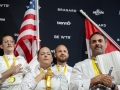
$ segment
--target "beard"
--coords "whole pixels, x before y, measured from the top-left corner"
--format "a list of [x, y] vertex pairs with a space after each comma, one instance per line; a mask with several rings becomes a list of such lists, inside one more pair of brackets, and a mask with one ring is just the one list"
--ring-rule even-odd
[[96, 50], [94, 50], [94, 54], [97, 56], [98, 55], [104, 54], [104, 50], [103, 52], [102, 48], [99, 48], [99, 50], [94, 49]]
[[57, 58], [57, 61], [62, 63], [66, 62], [68, 58], [63, 58], [65, 59], [59, 58]]
[[94, 49], [95, 56], [96, 55], [100, 55], [104, 53], [103, 47], [100, 45], [96, 45]]

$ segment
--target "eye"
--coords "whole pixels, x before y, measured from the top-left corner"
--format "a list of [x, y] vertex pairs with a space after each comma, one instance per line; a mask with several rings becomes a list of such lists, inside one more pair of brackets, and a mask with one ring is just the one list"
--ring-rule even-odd
[[99, 39], [98, 42], [100, 43], [104, 40], [101, 39]]
[[44, 53], [39, 54], [42, 55], [44, 55]]
[[92, 40], [92, 43], [96, 43], [96, 40]]
[[51, 55], [49, 52], [48, 55]]
[[64, 52], [67, 52], [65, 49]]

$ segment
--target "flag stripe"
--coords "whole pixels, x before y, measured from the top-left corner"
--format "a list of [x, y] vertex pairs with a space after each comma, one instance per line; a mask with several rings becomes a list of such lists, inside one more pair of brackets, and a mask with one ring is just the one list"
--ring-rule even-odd
[[21, 28], [26, 25], [29, 24], [35, 25], [35, 21], [33, 19], [29, 19], [27, 20], [26, 20], [22, 23]]
[[26, 30], [30, 29], [36, 31], [36, 26], [31, 24], [26, 24], [28, 25], [23, 26], [20, 30], [19, 34]]
[[31, 19], [35, 20], [35, 15], [31, 14], [29, 14], [24, 17], [22, 22], [24, 22], [26, 20]]
[[24, 17], [29, 14], [33, 14], [36, 15], [36, 13], [34, 9], [28, 9], [25, 13]]
[[[18, 40], [24, 36], [30, 35], [33, 36], [35, 35], [36, 31], [31, 30], [33, 29], [29, 29], [24, 31], [20, 34], [19, 35]], [[31, 37], [30, 36], [30, 38], [31, 38]]]
[[19, 36], [18, 36], [16, 45], [14, 55], [15, 53], [15, 56], [21, 55], [22, 56], [25, 58], [26, 58], [27, 62], [29, 63], [33, 58], [36, 54], [37, 47], [36, 38], [37, 34], [36, 29], [36, 20], [35, 16], [36, 18], [35, 4], [35, 0], [30, 0], [29, 2], [29, 6], [28, 4], [27, 9], [23, 18], [21, 26], [19, 33]]

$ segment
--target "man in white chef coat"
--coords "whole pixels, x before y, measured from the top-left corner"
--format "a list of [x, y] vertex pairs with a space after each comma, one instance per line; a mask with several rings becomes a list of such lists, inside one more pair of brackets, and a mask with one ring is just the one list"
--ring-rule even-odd
[[26, 68], [27, 64], [27, 63], [25, 59], [21, 56], [15, 57], [14, 54], [15, 41], [11, 35], [9, 34], [5, 34], [1, 37], [0, 44], [0, 48], [3, 49], [4, 55], [2, 56], [0, 56], [0, 90], [18, 90], [19, 86], [19, 85], [21, 82], [23, 78], [25, 73], [22, 71], [25, 66]]
[[[94, 58], [98, 55], [104, 54], [105, 52], [106, 47], [107, 45], [106, 41], [106, 37], [102, 34], [98, 32], [95, 33], [90, 36], [90, 42], [89, 42], [91, 50], [92, 50], [92, 55], [90, 59], [86, 59], [83, 61], [81, 61], [75, 64], [75, 65], [72, 72], [70, 85], [69, 86], [69, 90], [88, 90], [99, 84], [103, 85], [104, 86], [113, 89], [111, 90], [116, 90], [120, 89], [118, 85], [115, 85], [112, 81], [112, 77], [106, 74], [102, 74], [99, 69], [96, 63], [95, 62]], [[107, 88], [105, 89], [101, 89], [103, 90], [107, 90]]]

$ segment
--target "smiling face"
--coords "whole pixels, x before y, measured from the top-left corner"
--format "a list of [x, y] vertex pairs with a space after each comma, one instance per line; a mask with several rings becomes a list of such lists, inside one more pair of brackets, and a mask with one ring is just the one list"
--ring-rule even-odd
[[2, 41], [0, 46], [2, 50], [3, 48], [4, 54], [13, 54], [15, 45], [15, 42], [12, 36], [6, 36], [2, 38]]
[[90, 40], [90, 47], [92, 51], [92, 56], [95, 57], [98, 55], [103, 54], [105, 53], [106, 45], [107, 47], [105, 40], [103, 36], [99, 34], [96, 34], [92, 36]]
[[49, 67], [51, 64], [53, 60], [53, 58], [49, 48], [45, 47], [44, 47], [42, 48], [41, 48], [38, 54], [38, 59], [37, 57], [39, 64], [40, 62], [40, 65], [42, 68]]
[[59, 45], [56, 49], [55, 54], [56, 55], [54, 55], [57, 60], [57, 62], [61, 62], [62, 63], [66, 62], [69, 56], [67, 48], [63, 45]]

